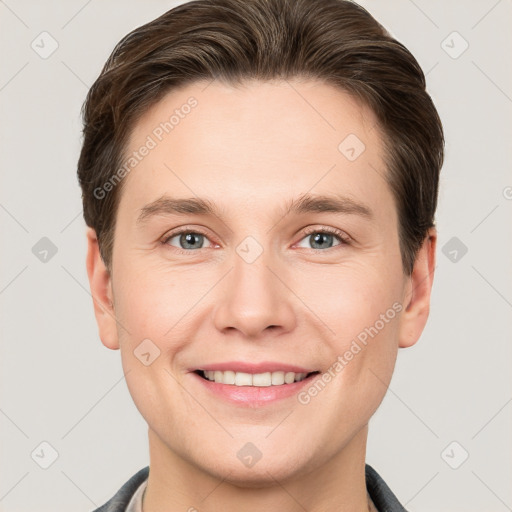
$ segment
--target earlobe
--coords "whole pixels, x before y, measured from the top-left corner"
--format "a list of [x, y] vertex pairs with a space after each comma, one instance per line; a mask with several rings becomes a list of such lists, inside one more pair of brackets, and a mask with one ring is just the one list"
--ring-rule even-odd
[[401, 318], [399, 336], [399, 348], [405, 348], [414, 345], [418, 340], [425, 327], [429, 315], [430, 307], [430, 300], [435, 268], [437, 233], [435, 228], [431, 228], [417, 254], [412, 272], [408, 279], [406, 292], [404, 298], [404, 309]]
[[86, 229], [87, 243], [87, 253], [86, 264], [90, 287], [93, 300], [94, 311], [98, 327], [100, 338], [104, 345], [112, 350], [119, 349], [119, 343], [113, 301], [112, 282], [110, 274], [105, 265], [101, 257], [97, 237], [94, 229], [89, 227]]

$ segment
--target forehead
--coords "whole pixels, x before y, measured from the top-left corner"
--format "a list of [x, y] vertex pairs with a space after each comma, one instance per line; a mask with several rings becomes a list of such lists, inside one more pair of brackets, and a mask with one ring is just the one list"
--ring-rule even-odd
[[235, 86], [217, 81], [193, 83], [172, 91], [145, 113], [133, 127], [126, 157], [136, 152], [143, 153], [126, 177], [123, 192], [134, 206], [153, 200], [164, 193], [190, 197], [194, 195], [207, 196], [215, 200], [245, 201], [256, 200], [289, 199], [309, 191], [319, 193], [330, 192], [335, 187], [348, 196], [369, 197], [378, 202], [390, 194], [384, 178], [383, 148], [379, 127], [374, 113], [340, 88], [319, 81], [293, 80], [278, 80], [269, 82], [251, 81]]
[[[145, 113], [132, 128], [129, 147], [133, 148], [144, 142], [144, 138], [150, 135], [158, 143], [177, 143], [188, 129], [197, 131], [196, 136], [208, 135], [209, 142], [217, 142], [216, 134], [223, 136], [258, 137], [257, 142], [278, 142], [284, 145], [288, 140], [309, 142], [317, 147], [320, 140], [336, 148], [340, 138], [351, 129], [372, 146], [378, 141], [378, 125], [374, 112], [344, 89], [316, 80], [296, 79], [266, 81], [248, 80], [236, 85], [216, 80], [212, 82], [195, 82], [171, 91]], [[371, 140], [367, 137], [374, 131]], [[270, 143], [267, 148], [274, 147]], [[244, 152], [250, 148], [244, 147]]]

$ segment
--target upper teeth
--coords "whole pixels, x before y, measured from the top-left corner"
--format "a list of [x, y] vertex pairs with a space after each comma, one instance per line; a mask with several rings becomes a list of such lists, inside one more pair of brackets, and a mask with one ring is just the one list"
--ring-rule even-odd
[[309, 374], [305, 373], [286, 372], [281, 371], [253, 374], [241, 372], [227, 371], [209, 371], [207, 370], [202, 372], [208, 380], [223, 384], [229, 384], [239, 386], [265, 386], [289, 384], [303, 380]]

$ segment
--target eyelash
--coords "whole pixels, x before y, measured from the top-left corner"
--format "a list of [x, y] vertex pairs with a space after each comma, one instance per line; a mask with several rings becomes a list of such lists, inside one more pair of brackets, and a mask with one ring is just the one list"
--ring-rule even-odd
[[[332, 234], [336, 236], [340, 242], [340, 246], [335, 246], [326, 250], [314, 249], [310, 249], [313, 251], [325, 252], [330, 249], [334, 249], [343, 245], [349, 245], [351, 238], [344, 232], [335, 228], [329, 228], [325, 227], [320, 229], [312, 227], [313, 228], [307, 228], [302, 237], [301, 240], [314, 233], [327, 234]], [[200, 229], [192, 229], [184, 227], [164, 237], [164, 238], [161, 242], [164, 246], [170, 247], [179, 254], [189, 254], [198, 251], [180, 249], [180, 248], [168, 245], [168, 241], [173, 238], [184, 233], [200, 234], [208, 238], [208, 235]]]

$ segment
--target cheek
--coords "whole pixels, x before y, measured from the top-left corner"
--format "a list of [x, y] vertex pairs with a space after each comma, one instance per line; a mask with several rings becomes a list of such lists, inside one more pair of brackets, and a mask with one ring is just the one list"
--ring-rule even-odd
[[400, 312], [402, 307], [399, 301], [402, 282], [399, 275], [391, 272], [382, 272], [376, 267], [357, 268], [354, 264], [351, 268], [337, 269], [326, 269], [318, 279], [313, 280], [311, 275], [303, 277], [303, 283], [309, 283], [308, 288], [304, 287], [299, 295], [329, 329], [329, 335], [325, 338], [329, 344], [329, 367], [336, 376], [334, 387], [343, 395], [350, 389], [350, 396], [358, 396], [360, 400], [365, 400], [370, 409], [380, 402], [393, 372], [398, 346], [398, 332]]
[[[343, 348], [344, 343], [378, 322], [379, 330], [383, 330], [380, 319], [381, 315], [385, 315], [387, 320], [393, 319], [396, 315], [392, 305], [401, 297], [400, 280], [393, 277], [391, 273], [385, 273], [376, 268], [352, 265], [344, 267], [323, 267], [319, 273], [318, 269], [301, 272], [301, 277], [295, 281], [294, 288], [308, 309], [319, 317], [328, 328], [333, 337], [340, 342], [339, 348]], [[385, 331], [391, 331], [387, 328], [391, 322], [387, 321]]]
[[[211, 287], [209, 276], [195, 272], [164, 268], [139, 268], [135, 265], [129, 267], [119, 268], [118, 280], [116, 288], [116, 312], [123, 368], [127, 376], [127, 383], [137, 404], [145, 404], [147, 400], [155, 399], [161, 389], [175, 389], [178, 385], [170, 374], [180, 379], [191, 338], [204, 319], [197, 316], [201, 314], [201, 303], [203, 307], [208, 302], [197, 303]], [[156, 410], [162, 409], [155, 403]], [[153, 410], [146, 407], [147, 411]]]
[[167, 332], [166, 338], [170, 337], [170, 332], [185, 314], [187, 310], [189, 292], [183, 285], [183, 279], [177, 273], [173, 274], [154, 271], [148, 268], [141, 269], [133, 268], [124, 268], [119, 274], [120, 278], [116, 283], [116, 318], [127, 328], [123, 332], [122, 338], [133, 343], [139, 342], [146, 338], [152, 339], [158, 344]]

